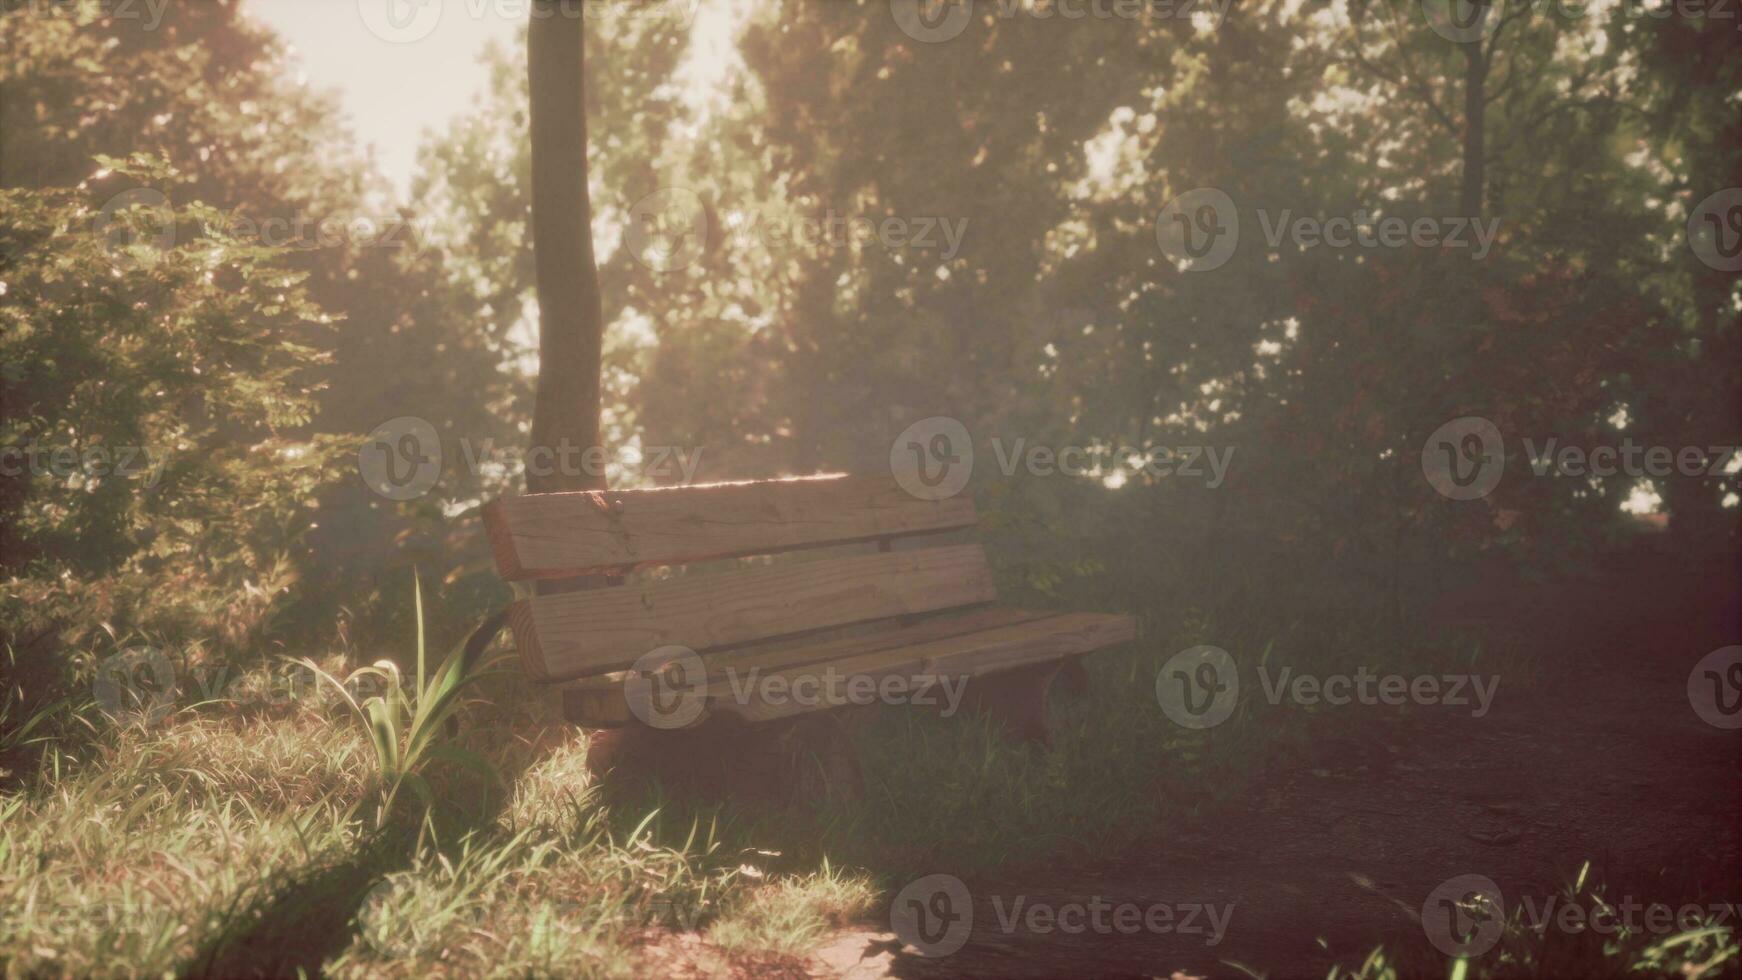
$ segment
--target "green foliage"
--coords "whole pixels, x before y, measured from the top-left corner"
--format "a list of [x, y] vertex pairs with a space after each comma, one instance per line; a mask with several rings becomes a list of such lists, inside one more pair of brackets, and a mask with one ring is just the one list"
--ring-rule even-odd
[[[393, 205], [391, 191], [341, 125], [334, 100], [295, 82], [281, 43], [238, 3], [169, 4], [142, 17], [119, 16], [102, 0], [6, 5], [0, 24], [0, 208], [0, 443], [9, 464], [0, 476], [0, 629], [20, 663], [8, 686], [35, 703], [87, 684], [95, 665], [128, 643], [153, 645], [194, 661], [248, 661], [283, 643], [335, 638], [361, 645], [393, 632], [403, 611], [376, 588], [384, 569], [484, 557], [476, 533], [452, 534], [443, 506], [473, 504], [495, 471], [462, 466], [457, 438], [512, 444], [513, 424], [502, 411], [510, 384], [494, 341], [473, 328], [480, 316], [469, 292], [452, 282], [419, 214]], [[441, 484], [428, 500], [398, 505], [370, 494], [354, 476], [358, 439], [386, 418], [427, 417], [451, 449]], [[440, 627], [452, 629], [501, 595], [468, 581]], [[37, 465], [15, 473], [13, 451], [45, 450]], [[348, 232], [358, 225], [404, 232], [373, 237]]]
[[[1573, 906], [1588, 910], [1594, 924], [1602, 914], [1613, 927], [1565, 931], [1545, 915], [1547, 921], [1532, 923], [1523, 908], [1513, 908], [1495, 947], [1476, 959], [1448, 958], [1443, 962], [1449, 980], [1503, 980], [1556, 977], [1609, 978], [1648, 977], [1709, 978], [1737, 976], [1742, 964], [1735, 925], [1710, 922], [1661, 936], [1644, 931], [1636, 920], [1629, 923], [1604, 898], [1604, 889], [1596, 883], [1592, 865], [1587, 861], [1558, 896], [1562, 908]], [[1358, 967], [1334, 967], [1327, 980], [1394, 980], [1400, 976], [1427, 975], [1434, 961], [1414, 962], [1380, 948], [1372, 951]]]
[[872, 915], [880, 895], [869, 877], [836, 869], [826, 858], [814, 875], [785, 877], [763, 884], [740, 888], [719, 919], [709, 925], [708, 940], [727, 951], [755, 954], [775, 953], [801, 957], [808, 955], [831, 929], [840, 928]]
[[[494, 779], [499, 778], [486, 760], [458, 745], [442, 741], [444, 730], [451, 726], [463, 705], [462, 694], [476, 683], [490, 665], [477, 662], [465, 646], [455, 649], [430, 675], [426, 670], [426, 650], [421, 582], [414, 580], [416, 633], [415, 684], [408, 695], [397, 664], [388, 659], [353, 671], [342, 681], [306, 658], [299, 662], [337, 692], [373, 751], [380, 799], [376, 802], [375, 826], [384, 827], [394, 814], [394, 805], [401, 788], [410, 788], [427, 809], [435, 807], [435, 797], [423, 771], [429, 764], [442, 761], [468, 766]], [[352, 690], [371, 681], [384, 685], [384, 693], [358, 701]]]
[[[1734, 284], [1698, 263], [1680, 239], [1687, 207], [1735, 179], [1734, 114], [1719, 109], [1734, 74], [1709, 19], [1518, 9], [1487, 47], [1483, 219], [1499, 223], [1491, 251], [1270, 246], [1261, 217], [1461, 217], [1466, 53], [1428, 28], [1417, 5], [1351, 3], [1347, 18], [1279, 2], [1242, 8], [1211, 29], [1184, 19], [979, 17], [949, 43], [913, 43], [880, 5], [792, 1], [744, 10], [737, 53], [719, 81], [728, 98], [672, 100], [666, 80], [687, 70], [677, 29], [657, 20], [604, 27], [589, 38], [598, 175], [595, 190], [611, 353], [606, 389], [615, 438], [704, 448], [704, 479], [885, 467], [886, 446], [909, 422], [940, 413], [964, 420], [979, 454], [975, 493], [1007, 499], [1013, 527], [1051, 519], [1047, 500], [1087, 496], [1001, 487], [988, 445], [1219, 447], [1236, 452], [1225, 486], [1126, 473], [1121, 533], [1104, 537], [1123, 569], [1165, 558], [1168, 574], [1225, 582], [1259, 565], [1354, 581], [1394, 615], [1446, 565], [1500, 552], [1548, 567], [1630, 534], [1619, 504], [1640, 488], [1662, 493], [1682, 547], [1716, 548], [1733, 539], [1736, 511], [1719, 505], [1738, 480], [1509, 479], [1484, 503], [1450, 507], [1419, 476], [1421, 445], [1440, 424], [1468, 413], [1492, 418], [1510, 439], [1724, 445], [1738, 441]], [[496, 52], [487, 102], [425, 151], [433, 204], [475, 250], [480, 294], [509, 319], [530, 294], [520, 52]], [[1242, 244], [1227, 266], [1205, 273], [1176, 269], [1156, 247], [1156, 218], [1169, 199], [1199, 186], [1227, 190], [1240, 207]], [[830, 216], [967, 219], [961, 251], [771, 241], [743, 229]], [[627, 236], [647, 195], [668, 187], [703, 203], [708, 235], [694, 263], [665, 271], [639, 261]], [[1040, 592], [1091, 573], [1088, 542], [1035, 534]], [[1662, 69], [1649, 82], [1637, 76], [1640, 58]]]
[[[103, 193], [91, 187], [81, 192], [0, 191], [0, 222], [9, 254], [0, 304], [0, 356], [8, 366], [0, 442], [13, 452], [4, 501], [5, 566], [15, 571], [42, 560], [85, 574], [111, 573], [133, 562], [184, 567], [206, 562], [215, 577], [258, 569], [293, 541], [310, 516], [302, 502], [332, 474], [333, 440], [296, 440], [287, 435], [310, 419], [315, 406], [307, 378], [324, 355], [294, 338], [301, 331], [330, 324], [274, 250], [228, 238], [216, 226], [218, 213], [202, 204], [160, 210], [135, 204], [104, 213]], [[141, 157], [130, 164], [108, 159], [92, 184], [113, 188], [123, 181], [168, 183], [172, 172]], [[212, 232], [189, 240], [184, 230], [203, 226]]]
[[7, 686], [27, 704], [43, 704], [66, 685], [88, 683], [96, 660], [130, 641], [233, 657], [257, 637], [295, 577], [322, 490], [341, 479], [345, 439], [299, 431], [315, 413], [313, 372], [325, 357], [313, 343], [332, 321], [306, 297], [302, 275], [286, 267], [282, 251], [228, 236], [216, 210], [196, 200], [177, 207], [150, 187], [176, 187], [177, 172], [159, 160], [142, 155], [126, 161], [102, 159], [103, 169], [77, 189], [0, 191], [0, 362], [6, 366], [0, 404], [0, 445], [7, 455], [0, 481], [0, 567], [6, 577], [0, 627], [17, 667]]

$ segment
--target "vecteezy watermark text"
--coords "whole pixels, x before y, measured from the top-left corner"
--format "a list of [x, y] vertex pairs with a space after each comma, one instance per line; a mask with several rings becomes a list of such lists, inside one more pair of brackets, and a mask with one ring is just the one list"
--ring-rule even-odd
[[[1312, 674], [1287, 666], [1274, 670], [1261, 663], [1256, 669], [1264, 699], [1273, 706], [1286, 702], [1307, 707], [1384, 706], [1423, 705], [1470, 709], [1471, 717], [1482, 718], [1490, 712], [1500, 685], [1500, 676], [1457, 673], [1411, 675], [1377, 671], [1363, 665], [1351, 673]], [[1158, 671], [1155, 682], [1156, 700], [1169, 719], [1185, 728], [1206, 729], [1227, 721], [1237, 707], [1242, 686], [1237, 662], [1224, 648], [1202, 644], [1175, 654]]]
[[[1738, 903], [1728, 901], [1671, 903], [1642, 900], [1629, 894], [1613, 900], [1585, 892], [1577, 895], [1516, 896], [1517, 923], [1540, 936], [1552, 930], [1571, 935], [1590, 933], [1601, 936], [1659, 936], [1708, 928], [1734, 929], [1740, 917]], [[1442, 882], [1429, 893], [1422, 907], [1421, 921], [1425, 935], [1434, 946], [1447, 956], [1477, 958], [1490, 952], [1506, 932], [1508, 903], [1493, 879], [1480, 874], [1462, 874]]]
[[716, 237], [742, 248], [755, 244], [770, 252], [824, 248], [857, 251], [871, 248], [936, 252], [945, 262], [958, 256], [970, 224], [969, 217], [844, 214], [831, 207], [818, 214], [767, 208], [737, 209], [710, 206], [699, 193], [684, 187], [666, 187], [636, 200], [628, 209], [623, 243], [639, 262], [658, 273], [687, 269], [701, 260]]
[[[1222, 944], [1233, 916], [1233, 903], [1175, 902], [1115, 900], [1096, 894], [1083, 901], [1060, 902], [1026, 895], [993, 894], [981, 897], [989, 902], [993, 915], [988, 925], [998, 934], [1129, 936], [1144, 933], [1194, 938], [1210, 948]], [[979, 924], [974, 916], [976, 899], [961, 879], [949, 874], [933, 874], [914, 880], [901, 889], [890, 905], [891, 930], [906, 945], [926, 957], [945, 957], [959, 951], [972, 937]]]
[[711, 676], [700, 656], [690, 648], [674, 645], [660, 648], [640, 656], [624, 677], [624, 693], [630, 712], [644, 724], [657, 729], [680, 729], [695, 724], [710, 707], [754, 711], [798, 708], [803, 710], [884, 704], [937, 708], [941, 717], [951, 717], [961, 709], [969, 679], [968, 675], [843, 672], [828, 664], [799, 670], [766, 671], [758, 667], [740, 669], [730, 664]]
[[[134, 645], [99, 660], [91, 691], [101, 711], [119, 726], [154, 725], [177, 710], [197, 704], [225, 701], [255, 705], [281, 705], [308, 699], [317, 692], [317, 676], [298, 664], [268, 671], [240, 671], [225, 663], [214, 666], [188, 666], [158, 647]], [[386, 692], [385, 682], [367, 673], [347, 680], [346, 687], [359, 701]]]
[[294, 251], [349, 247], [403, 250], [419, 256], [431, 246], [431, 220], [416, 221], [401, 213], [375, 213], [357, 212], [333, 214], [249, 215], [239, 208], [182, 225], [167, 193], [144, 185], [113, 194], [91, 215], [93, 231], [105, 238], [110, 256], [128, 268], [150, 268], [195, 232], [211, 242], [232, 241]]
[[[113, 21], [137, 22], [144, 31], [155, 31], [161, 24], [171, 0], [97, 0], [95, 7], [102, 18]], [[20, 5], [7, 4], [7, 13], [11, 15], [34, 14], [74, 14], [85, 6], [84, 0], [25, 0]]]
[[[1457, 216], [1378, 216], [1365, 209], [1342, 215], [1323, 216], [1298, 214], [1289, 208], [1276, 213], [1262, 207], [1255, 212], [1263, 238], [1271, 251], [1279, 251], [1287, 244], [1300, 251], [1322, 247], [1341, 250], [1412, 247], [1467, 252], [1474, 261], [1488, 256], [1499, 234], [1499, 218], [1483, 220]], [[1185, 192], [1168, 203], [1159, 214], [1154, 228], [1158, 247], [1184, 271], [1212, 271], [1227, 263], [1237, 251], [1241, 237], [1242, 215], [1232, 196], [1218, 188], [1208, 187]]]
[[595, 23], [615, 17], [659, 18], [687, 28], [699, 8], [700, 0], [355, 0], [358, 12], [365, 26], [373, 35], [389, 43], [406, 44], [420, 41], [435, 33], [448, 13], [474, 22], [489, 19], [525, 24], [529, 20], [583, 17]]
[[[1020, 470], [1037, 478], [1058, 474], [1077, 478], [1124, 479], [1130, 475], [1203, 481], [1209, 490], [1222, 487], [1234, 456], [1234, 447], [1186, 446], [1043, 445], [1020, 438], [993, 437], [989, 442], [997, 468], [1006, 477], [1013, 477]], [[909, 425], [890, 445], [890, 470], [899, 486], [919, 499], [938, 500], [955, 496], [965, 489], [973, 472], [977, 456], [973, 440], [963, 422], [947, 416], [934, 416]]]
[[206, 225], [207, 233], [236, 240], [255, 243], [268, 247], [300, 251], [346, 247], [404, 250], [416, 255], [422, 254], [430, 245], [433, 219], [417, 221], [400, 214], [331, 214], [317, 217], [303, 213], [287, 216], [277, 215], [262, 217], [251, 216], [237, 209]]
[[1190, 19], [1211, 29], [1220, 28], [1232, 0], [890, 0], [890, 10], [895, 23], [909, 38], [924, 43], [942, 43], [958, 38], [979, 15], [988, 14], [1003, 21], [1025, 16], [1033, 20], [1070, 22], [1119, 20], [1145, 23], [1163, 19]]
[[1581, 0], [1421, 0], [1422, 12], [1431, 28], [1447, 40], [1461, 45], [1489, 39], [1505, 23], [1528, 17], [1558, 18], [1572, 20], [1598, 16], [1619, 19], [1639, 18], [1696, 22], [1709, 19], [1714, 23], [1701, 29], [1741, 29], [1734, 0]]
[[98, 445], [83, 447], [65, 445], [47, 446], [32, 442], [28, 445], [0, 447], [0, 476], [48, 475], [63, 480], [79, 479], [88, 482], [114, 477], [131, 478], [140, 477], [145, 488], [155, 488], [162, 474], [163, 459], [153, 459], [150, 451], [143, 447]]
[[[1685, 477], [1724, 477], [1742, 470], [1742, 459], [1736, 446], [1716, 445], [1644, 445], [1626, 436], [1619, 443], [1586, 447], [1563, 444], [1556, 438], [1534, 439], [1527, 436], [1521, 440], [1522, 453], [1533, 476], [1665, 478], [1678, 475]], [[1429, 484], [1443, 496], [1455, 500], [1473, 500], [1488, 496], [1498, 487], [1505, 470], [1507, 456], [1504, 437], [1494, 422], [1479, 416], [1465, 416], [1443, 424], [1430, 435], [1422, 447], [1422, 470]]]
[[[464, 437], [458, 441], [459, 460], [468, 474], [511, 474], [516, 472], [535, 477], [567, 476], [603, 479], [621, 473], [634, 473], [655, 481], [693, 483], [702, 460], [703, 447], [660, 447], [626, 446], [614, 454], [598, 446], [581, 446], [564, 439], [553, 446], [534, 447], [500, 446], [491, 438], [475, 441]], [[431, 492], [441, 479], [446, 459], [444, 443], [431, 422], [414, 416], [404, 416], [379, 424], [364, 440], [358, 453], [358, 470], [367, 487], [389, 500], [403, 501], [421, 498]]]

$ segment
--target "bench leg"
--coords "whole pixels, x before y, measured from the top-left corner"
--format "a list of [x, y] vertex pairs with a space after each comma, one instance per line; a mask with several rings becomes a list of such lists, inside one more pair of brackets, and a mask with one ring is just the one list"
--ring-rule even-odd
[[1062, 677], [1066, 690], [1076, 683], [1086, 689], [1086, 675], [1073, 679], [1068, 669], [1073, 664], [1079, 672], [1082, 666], [1071, 662], [1053, 662], [1033, 665], [974, 678], [968, 685], [967, 704], [972, 709], [986, 712], [1013, 737], [1022, 741], [1043, 745], [1051, 745], [1051, 727], [1049, 723], [1047, 701], [1052, 685]]
[[1071, 698], [1083, 698], [1088, 696], [1090, 692], [1089, 676], [1082, 656], [1075, 656], [1061, 662], [1059, 671], [1053, 682], [1053, 689]]
[[637, 727], [592, 731], [589, 736], [588, 767], [596, 779], [614, 772], [613, 779], [650, 780], [700, 796], [778, 804], [851, 803], [863, 795], [863, 780], [855, 748], [835, 712], [821, 712], [769, 724], [749, 725], [729, 715], [714, 715], [697, 728], [671, 731]]

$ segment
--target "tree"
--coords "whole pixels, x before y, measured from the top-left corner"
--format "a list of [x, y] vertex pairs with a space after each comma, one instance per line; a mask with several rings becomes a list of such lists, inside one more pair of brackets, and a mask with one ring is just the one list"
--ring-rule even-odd
[[[1534, 479], [1518, 450], [1524, 437], [1593, 446], [1624, 438], [1611, 419], [1626, 416], [1655, 442], [1715, 441], [1734, 399], [1732, 283], [1691, 261], [1668, 191], [1683, 208], [1724, 185], [1733, 115], [1724, 110], [1723, 36], [1692, 23], [1596, 12], [1571, 24], [1522, 4], [1372, 0], [1334, 7], [1267, 2], [1223, 20], [1028, 17], [1045, 5], [979, 6], [955, 39], [916, 41], [880, 5], [788, 1], [748, 10], [727, 99], [691, 118], [658, 96], [673, 50], [650, 34], [619, 38], [598, 108], [612, 117], [597, 158], [622, 200], [678, 186], [709, 207], [707, 246], [686, 266], [653, 269], [602, 243], [600, 274], [613, 321], [606, 351], [612, 414], [627, 438], [680, 438], [745, 476], [878, 465], [896, 431], [927, 414], [961, 418], [993, 471], [987, 444], [1238, 448], [1226, 487], [1130, 473], [1121, 499], [1146, 524], [1122, 540], [1211, 542], [1182, 564], [1372, 578], [1370, 594], [1390, 593], [1405, 569], [1507, 547], [1559, 559], [1629, 528], [1619, 507], [1635, 480]], [[1422, 479], [1421, 450], [1429, 432], [1468, 413], [1493, 418], [1514, 452], [1503, 485], [1487, 499], [1452, 505]], [[1170, 201], [1199, 187], [1226, 191], [1239, 209], [1239, 246], [1218, 269], [1185, 270], [1157, 247], [1157, 219]], [[968, 219], [966, 239], [953, 253], [861, 243], [783, 241], [750, 230], [837, 217]], [[1287, 221], [1430, 222], [1460, 244], [1335, 247], [1289, 237]], [[1675, 485], [1711, 509], [1729, 487]], [[488, 172], [451, 196], [491, 201]], [[1696, 153], [1697, 186], [1663, 178]], [[1498, 232], [1477, 257], [1470, 215]], [[620, 346], [638, 323], [654, 338], [630, 355]], [[619, 199], [594, 188], [608, 228]], [[512, 207], [494, 222], [513, 233]]]
[[[502, 483], [494, 466], [467, 466], [461, 443], [505, 442], [513, 431], [515, 379], [501, 370], [504, 346], [484, 329], [479, 298], [448, 270], [453, 252], [441, 248], [425, 218], [394, 203], [391, 189], [342, 128], [335, 100], [295, 81], [284, 46], [235, 1], [166, 5], [159, 23], [96, 0], [0, 7], [0, 147], [0, 187], [35, 194], [78, 189], [91, 217], [141, 194], [193, 219], [179, 223], [176, 244], [227, 250], [253, 244], [296, 282], [325, 320], [275, 319], [270, 337], [318, 353], [297, 374], [296, 394], [307, 401], [293, 418], [270, 418], [274, 437], [305, 442], [328, 436], [350, 446], [351, 466], [333, 468], [318, 487], [298, 487], [317, 509], [294, 534], [259, 542], [259, 553], [286, 557], [289, 571], [270, 580], [296, 583], [294, 590], [272, 589], [279, 621], [307, 636], [333, 627], [342, 604], [350, 639], [367, 639], [363, 624], [404, 607], [377, 594], [383, 570], [394, 566], [448, 564], [469, 547], [482, 557], [481, 542], [463, 537], [475, 522], [450, 522], [443, 505], [476, 501]], [[405, 502], [383, 499], [358, 479], [355, 452], [364, 432], [402, 415], [429, 420], [447, 451], [441, 480], [426, 498]], [[217, 463], [257, 442], [253, 405], [199, 443], [157, 438], [148, 447], [172, 466], [182, 453]], [[101, 592], [102, 575], [123, 567], [131, 541], [102, 533], [79, 535], [81, 588]], [[91, 328], [107, 330], [100, 347], [127, 351], [148, 319], [113, 316]], [[71, 403], [51, 399], [36, 406], [44, 432], [72, 429]], [[26, 413], [33, 370], [6, 372], [8, 409]], [[60, 513], [42, 485], [12, 486], [30, 494], [18, 514], [50, 516]], [[167, 511], [145, 509], [136, 537], [170, 541]], [[137, 153], [165, 164], [157, 169], [103, 167], [99, 155], [127, 161]], [[175, 376], [167, 398], [184, 388], [188, 398], [210, 379]], [[6, 547], [7, 570], [24, 563], [29, 551]], [[253, 560], [250, 549], [218, 548], [211, 554]], [[122, 610], [112, 620], [120, 632], [137, 625]], [[218, 297], [208, 291], [182, 293], [208, 306]], [[14, 254], [0, 247], [0, 281]], [[173, 293], [141, 298], [162, 303], [165, 317]], [[75, 514], [55, 534], [72, 537]], [[267, 568], [246, 575], [261, 588]]]
[[603, 467], [591, 465], [600, 444], [600, 427], [603, 314], [592, 241], [584, 78], [584, 36], [581, 0], [536, 0], [528, 35], [533, 227], [539, 313], [539, 365], [526, 478], [530, 493], [603, 489]]

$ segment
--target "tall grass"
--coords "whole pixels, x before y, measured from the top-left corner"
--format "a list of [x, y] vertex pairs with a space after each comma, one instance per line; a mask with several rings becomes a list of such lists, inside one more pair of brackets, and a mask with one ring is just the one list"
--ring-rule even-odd
[[[455, 648], [431, 676], [427, 670], [425, 622], [421, 583], [414, 574], [415, 633], [415, 686], [408, 693], [396, 662], [385, 659], [355, 670], [341, 680], [306, 657], [298, 661], [328, 685], [346, 705], [372, 750], [378, 793], [374, 825], [382, 828], [391, 818], [401, 789], [409, 788], [428, 809], [435, 807], [435, 796], [423, 770], [432, 763], [446, 761], [459, 764], [495, 780], [497, 773], [483, 757], [457, 744], [442, 741], [442, 736], [462, 706], [462, 695], [485, 675], [489, 665], [478, 663], [483, 649], [467, 644]], [[382, 694], [359, 700], [352, 692], [372, 681], [385, 685]]]
[[224, 928], [235, 907], [276, 874], [348, 852], [358, 837], [346, 803], [363, 785], [354, 742], [332, 738], [323, 720], [313, 716], [238, 729], [211, 720], [189, 720], [157, 733], [116, 732], [85, 761], [64, 764], [60, 776], [0, 802], [0, 961], [7, 976], [161, 976], [190, 961], [204, 937]]

